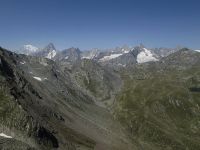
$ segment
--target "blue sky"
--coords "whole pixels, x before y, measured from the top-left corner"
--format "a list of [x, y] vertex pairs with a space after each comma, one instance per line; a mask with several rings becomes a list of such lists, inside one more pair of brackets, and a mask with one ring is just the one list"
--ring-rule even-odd
[[186, 46], [192, 48], [200, 48], [200, 0], [0, 0], [0, 45], [6, 48], [12, 49], [16, 49], [25, 44], [32, 44], [39, 47], [42, 47], [52, 41], [59, 50], [73, 46], [78, 47], [83, 50], [93, 48], [109, 48], [119, 46], [126, 44], [132, 46], [142, 43], [148, 47], [174, 47], [178, 45]]

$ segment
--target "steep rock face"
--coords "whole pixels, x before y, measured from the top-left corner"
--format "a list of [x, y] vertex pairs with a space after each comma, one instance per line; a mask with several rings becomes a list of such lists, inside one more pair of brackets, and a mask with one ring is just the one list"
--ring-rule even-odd
[[[133, 149], [133, 148], [120, 125], [112, 117], [108, 111], [101, 107], [97, 106], [89, 94], [82, 90], [74, 81], [71, 77], [70, 72], [65, 70], [65, 72], [54, 62], [45, 58], [20, 55], [1, 49], [0, 52], [0, 77], [3, 87], [3, 97], [8, 96], [2, 104], [3, 112], [6, 110], [11, 110], [6, 113], [1, 113], [0, 118], [1, 132], [12, 136], [14, 140], [21, 142], [25, 150], [27, 147], [38, 149], [66, 149], [73, 150], [82, 149], [86, 150], [94, 149], [98, 150], [102, 149], [109, 150]], [[7, 107], [3, 104], [8, 104]]]

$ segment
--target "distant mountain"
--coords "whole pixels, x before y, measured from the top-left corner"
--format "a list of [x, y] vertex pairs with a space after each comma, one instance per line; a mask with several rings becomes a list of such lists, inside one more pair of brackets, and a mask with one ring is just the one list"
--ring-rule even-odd
[[49, 43], [46, 47], [42, 49], [38, 52], [34, 53], [34, 55], [47, 58], [50, 59], [52, 59], [56, 56], [57, 52], [57, 51], [53, 43]]
[[168, 65], [177, 69], [177, 68], [184, 69], [185, 67], [189, 67], [199, 63], [200, 65], [200, 58], [199, 60], [200, 53], [198, 53], [198, 51], [191, 50], [186, 48], [184, 48], [180, 50], [167, 56], [168, 57], [164, 57], [160, 60], [162, 63], [163, 64]]
[[75, 62], [81, 59], [81, 51], [77, 48], [72, 48], [74, 47], [67, 49], [66, 49], [62, 51], [59, 52], [54, 59], [54, 60], [59, 61], [64, 60], [62, 61]]
[[183, 48], [179, 46], [180, 47], [172, 48], [166, 48], [160, 47], [162, 48], [155, 48], [151, 50], [155, 52], [154, 53], [161, 57], [165, 57], [180, 50], [181, 49]]
[[81, 54], [81, 59], [92, 59], [93, 60], [97, 58], [100, 52], [100, 50], [98, 49], [94, 49], [87, 51], [83, 51]]
[[144, 45], [140, 44], [140, 46], [132, 47], [124, 46], [106, 50], [94, 49], [83, 51], [77, 48], [70, 48], [60, 51], [58, 51], [55, 47], [53, 43], [49, 43], [45, 48], [37, 48], [31, 45], [27, 45], [22, 48], [24, 49], [19, 50], [18, 53], [20, 53], [28, 55], [38, 56], [46, 58], [51, 59], [58, 62], [62, 60], [66, 64], [71, 65], [71, 64], [81, 60], [82, 59], [89, 59], [97, 62], [103, 65], [109, 66], [113, 68], [119, 68], [140, 63], [144, 63], [152, 61], [157, 61], [161, 59], [163, 57], [165, 57], [179, 50], [181, 48], [173, 48], [175, 49], [167, 48], [156, 48], [150, 49], [145, 47]]
[[130, 48], [126, 46], [122, 47], [118, 47], [114, 49], [111, 49], [111, 50], [99, 53], [98, 57], [96, 59], [99, 63], [112, 67], [118, 68], [139, 63], [143, 63], [151, 61], [158, 61], [160, 57], [160, 56], [156, 54], [153, 50], [145, 48], [143, 45], [139, 45], [141, 46], [132, 47], [134, 48], [130, 47]]
[[143, 63], [153, 61], [158, 61], [159, 60], [157, 55], [155, 54], [153, 54], [153, 52], [145, 48], [142, 48], [141, 51], [137, 56], [137, 62], [139, 63]]
[[26, 45], [22, 46], [19, 50], [15, 51], [20, 54], [30, 55], [34, 55], [32, 54], [37, 53], [40, 49], [34, 46], [29, 44], [30, 45]]

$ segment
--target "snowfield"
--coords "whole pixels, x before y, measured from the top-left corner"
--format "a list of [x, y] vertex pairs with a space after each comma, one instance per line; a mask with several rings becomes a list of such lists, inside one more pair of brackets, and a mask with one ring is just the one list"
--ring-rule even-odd
[[108, 61], [112, 59], [116, 58], [122, 55], [123, 54], [112, 54], [108, 56], [105, 56], [99, 60], [101, 62]]
[[200, 50], [195, 50], [196, 52], [200, 52]]
[[152, 51], [150, 51], [145, 48], [142, 49], [145, 51], [140, 52], [137, 57], [137, 62], [139, 63], [143, 63], [151, 61], [158, 61], [158, 59], [154, 57], [152, 53], [150, 52]]

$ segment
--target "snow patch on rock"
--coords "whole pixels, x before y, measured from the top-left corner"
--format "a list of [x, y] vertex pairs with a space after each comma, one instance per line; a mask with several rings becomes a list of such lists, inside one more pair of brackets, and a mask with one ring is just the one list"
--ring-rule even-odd
[[46, 58], [51, 59], [55, 57], [56, 55], [56, 50], [52, 50], [54, 51], [49, 52], [47, 56], [46, 57]]
[[39, 77], [34, 76], [33, 78], [39, 81], [41, 81], [43, 80]]
[[93, 59], [93, 57], [89, 56], [84, 56], [80, 59]]
[[19, 63], [23, 65], [27, 63], [24, 61]]
[[126, 49], [122, 49], [122, 52], [125, 54], [130, 52], [129, 48], [128, 50]]
[[12, 138], [12, 137], [7, 135], [3, 133], [0, 133], [0, 136], [6, 138]]
[[118, 63], [117, 65], [119, 66], [126, 67], [126, 64], [122, 65], [124, 64]]

